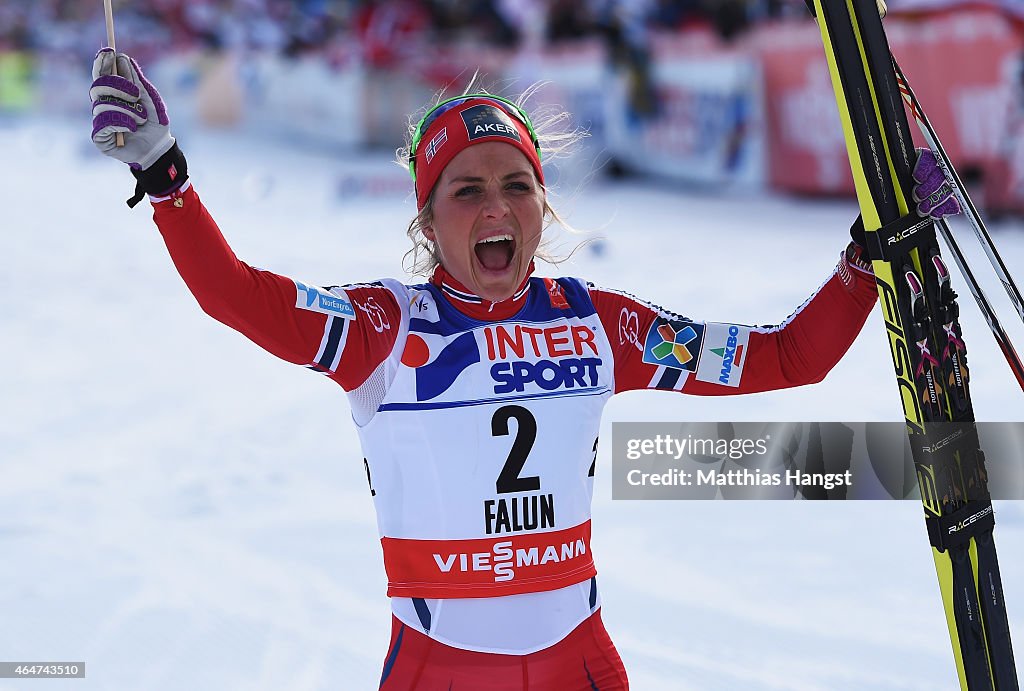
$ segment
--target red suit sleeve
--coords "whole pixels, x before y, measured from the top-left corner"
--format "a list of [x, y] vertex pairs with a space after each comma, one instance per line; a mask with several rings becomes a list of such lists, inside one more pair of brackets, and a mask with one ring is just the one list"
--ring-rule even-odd
[[615, 392], [642, 389], [660, 389], [700, 395], [742, 394], [786, 388], [819, 382], [844, 355], [860, 331], [877, 297], [873, 276], [853, 268], [842, 258], [838, 267], [807, 301], [779, 325], [753, 327], [736, 324], [694, 321], [622, 292], [591, 286], [590, 295], [614, 350]]
[[177, 270], [203, 310], [215, 319], [241, 333], [261, 347], [281, 359], [322, 372], [348, 390], [358, 387], [389, 354], [395, 340], [400, 318], [399, 306], [392, 292], [378, 283], [324, 288], [311, 286], [277, 274], [252, 267], [237, 258], [193, 188], [189, 185], [179, 196], [163, 201], [154, 201], [154, 218]]

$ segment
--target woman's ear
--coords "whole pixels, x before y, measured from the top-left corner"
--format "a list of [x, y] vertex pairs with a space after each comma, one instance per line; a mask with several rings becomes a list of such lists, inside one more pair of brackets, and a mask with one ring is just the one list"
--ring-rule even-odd
[[428, 226], [421, 229], [424, 237], [432, 242], [436, 242], [436, 235], [434, 230], [432, 226]]

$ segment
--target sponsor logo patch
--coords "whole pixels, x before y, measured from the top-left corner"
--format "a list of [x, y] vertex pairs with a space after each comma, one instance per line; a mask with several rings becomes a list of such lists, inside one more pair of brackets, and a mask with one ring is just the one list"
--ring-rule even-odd
[[411, 292], [411, 296], [409, 312], [412, 319], [422, 320], [430, 322], [439, 322], [439, 316], [436, 304], [429, 291], [424, 290]]
[[652, 324], [645, 339], [643, 349], [643, 362], [654, 365], [692, 371], [697, 370], [702, 345], [705, 340], [705, 324], [679, 320], [670, 320], [659, 316]]
[[310, 286], [295, 280], [297, 294], [296, 303], [296, 308], [349, 319], [355, 319], [356, 315], [353, 306], [340, 290], [341, 296], [330, 293], [314, 286]]
[[468, 137], [470, 141], [480, 138], [496, 136], [512, 139], [521, 143], [520, 135], [509, 115], [496, 106], [481, 104], [465, 109], [460, 114], [468, 131]]
[[386, 312], [376, 301], [371, 295], [363, 303], [353, 300], [356, 306], [367, 315], [373, 327], [377, 333], [381, 333], [385, 330], [391, 330], [391, 325]]
[[420, 402], [435, 399], [449, 390], [460, 376], [472, 366], [482, 362], [486, 365], [495, 394], [536, 393], [597, 387], [600, 383], [602, 360], [598, 350], [597, 335], [591, 327], [584, 324], [562, 324], [555, 326], [532, 326], [520, 324], [493, 324], [476, 331], [468, 331], [442, 343], [427, 334], [410, 333], [401, 360], [406, 366], [415, 368], [416, 399]]
[[544, 278], [544, 282], [547, 290], [550, 304], [552, 308], [559, 309], [570, 309], [562, 286], [555, 279], [549, 278]]
[[596, 342], [596, 335], [590, 327], [582, 324], [564, 324], [557, 326], [498, 325], [484, 327], [487, 360], [491, 362], [490, 373], [495, 384], [493, 393], [500, 394], [529, 391], [531, 392], [593, 387], [599, 384], [599, 368], [602, 364]]
[[733, 324], [707, 323], [703, 348], [696, 374], [697, 380], [733, 387], [739, 386], [745, 361], [747, 345], [749, 340], [750, 328]]
[[619, 342], [621, 346], [627, 343], [633, 344], [638, 350], [643, 351], [643, 346], [639, 340], [639, 320], [636, 312], [623, 307], [620, 311], [618, 324]]
[[430, 356], [430, 350], [425, 340], [417, 334], [410, 334], [410, 339], [414, 336], [421, 341], [425, 355], [415, 358], [424, 363], [417, 366], [415, 380], [417, 401], [426, 401], [438, 397], [449, 389], [463, 372], [472, 365], [481, 361], [480, 349], [472, 331], [464, 333], [445, 345], [431, 362], [427, 362]]

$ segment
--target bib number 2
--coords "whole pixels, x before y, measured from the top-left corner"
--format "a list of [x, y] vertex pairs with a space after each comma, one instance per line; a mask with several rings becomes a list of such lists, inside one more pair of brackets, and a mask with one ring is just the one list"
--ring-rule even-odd
[[492, 436], [506, 436], [510, 434], [509, 421], [515, 419], [517, 423], [516, 435], [510, 451], [496, 482], [496, 490], [498, 494], [540, 490], [540, 476], [520, 476], [529, 454], [536, 440], [537, 427], [536, 420], [531, 412], [522, 406], [508, 405], [500, 408], [494, 413], [491, 423]]

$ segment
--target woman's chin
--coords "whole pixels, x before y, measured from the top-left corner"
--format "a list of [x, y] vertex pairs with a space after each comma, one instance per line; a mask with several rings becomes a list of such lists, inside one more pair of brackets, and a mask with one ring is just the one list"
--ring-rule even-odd
[[522, 280], [517, 269], [516, 263], [513, 261], [503, 269], [489, 269], [478, 263], [474, 268], [474, 286], [466, 286], [473, 288], [473, 292], [482, 298], [492, 302], [498, 302], [512, 297]]

